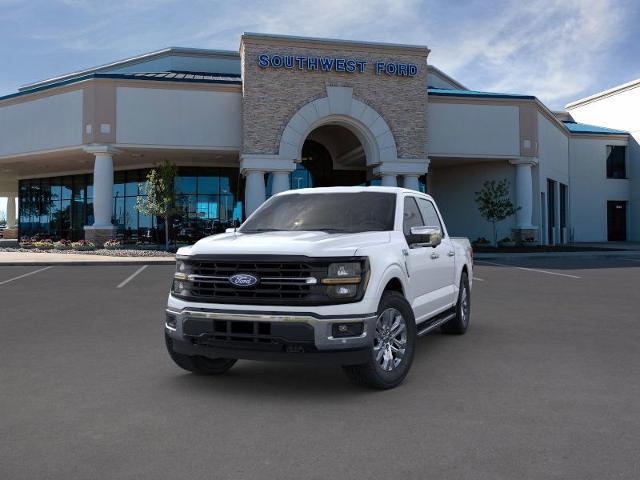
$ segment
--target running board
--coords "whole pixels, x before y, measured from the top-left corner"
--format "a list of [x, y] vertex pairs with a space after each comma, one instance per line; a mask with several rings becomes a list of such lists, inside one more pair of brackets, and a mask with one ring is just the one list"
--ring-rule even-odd
[[439, 314], [431, 319], [426, 321], [421, 324], [417, 325], [417, 336], [421, 337], [450, 320], [456, 317], [456, 313], [455, 306], [453, 308]]

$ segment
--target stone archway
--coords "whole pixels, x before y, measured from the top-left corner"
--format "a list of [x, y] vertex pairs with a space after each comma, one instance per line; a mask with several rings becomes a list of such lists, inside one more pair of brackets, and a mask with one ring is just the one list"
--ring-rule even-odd
[[278, 156], [284, 160], [301, 161], [301, 154], [304, 143], [310, 133], [322, 125], [338, 125], [349, 129], [359, 140], [364, 150], [367, 166], [378, 165], [387, 162], [394, 162], [398, 160], [396, 143], [392, 133], [387, 123], [382, 116], [369, 106], [353, 97], [353, 88], [347, 87], [327, 86], [327, 97], [317, 99], [308, 103], [298, 110], [290, 119], [283, 131], [280, 142]]

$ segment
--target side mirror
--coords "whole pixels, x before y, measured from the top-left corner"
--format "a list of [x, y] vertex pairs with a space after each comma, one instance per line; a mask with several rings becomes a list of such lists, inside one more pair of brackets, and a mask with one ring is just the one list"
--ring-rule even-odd
[[411, 248], [422, 247], [436, 247], [442, 242], [442, 232], [439, 227], [427, 226], [415, 226], [411, 228], [411, 234], [408, 240], [409, 245]]

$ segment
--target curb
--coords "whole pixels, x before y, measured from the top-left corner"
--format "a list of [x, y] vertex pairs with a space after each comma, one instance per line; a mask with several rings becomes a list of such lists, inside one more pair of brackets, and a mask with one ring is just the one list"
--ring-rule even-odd
[[175, 265], [175, 259], [169, 259], [165, 260], [146, 261], [144, 260], [132, 261], [121, 260], [113, 261], [94, 261], [90, 260], [84, 261], [78, 260], [74, 260], [62, 262], [30, 261], [16, 261], [0, 262], [0, 267], [5, 266], [75, 266], [112, 266], [135, 265]]
[[474, 259], [478, 260], [489, 259], [497, 259], [518, 258], [523, 259], [572, 257], [638, 257], [640, 260], [640, 250], [627, 250], [621, 251], [595, 251], [573, 252], [537, 252], [519, 253], [478, 253], [474, 254]]

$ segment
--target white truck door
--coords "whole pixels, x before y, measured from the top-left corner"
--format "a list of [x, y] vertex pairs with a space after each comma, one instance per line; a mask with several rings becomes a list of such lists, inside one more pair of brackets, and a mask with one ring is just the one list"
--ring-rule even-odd
[[411, 233], [411, 227], [418, 226], [426, 226], [417, 203], [417, 198], [413, 196], [405, 196], [403, 208], [403, 232], [407, 241], [406, 260], [409, 277], [408, 287], [410, 299], [408, 298], [413, 308], [417, 324], [435, 314], [442, 302], [439, 298], [440, 281], [438, 278], [442, 273], [439, 268], [440, 262], [436, 262], [432, 255], [437, 250], [431, 247], [416, 246], [412, 248]]
[[430, 270], [435, 276], [434, 282], [435, 292], [434, 306], [437, 310], [441, 311], [450, 307], [455, 301], [456, 288], [455, 281], [455, 247], [446, 233], [445, 229], [433, 203], [427, 199], [418, 197], [417, 202], [426, 226], [440, 228], [443, 235], [442, 242], [436, 247], [431, 249], [430, 258], [432, 261], [432, 267]]

